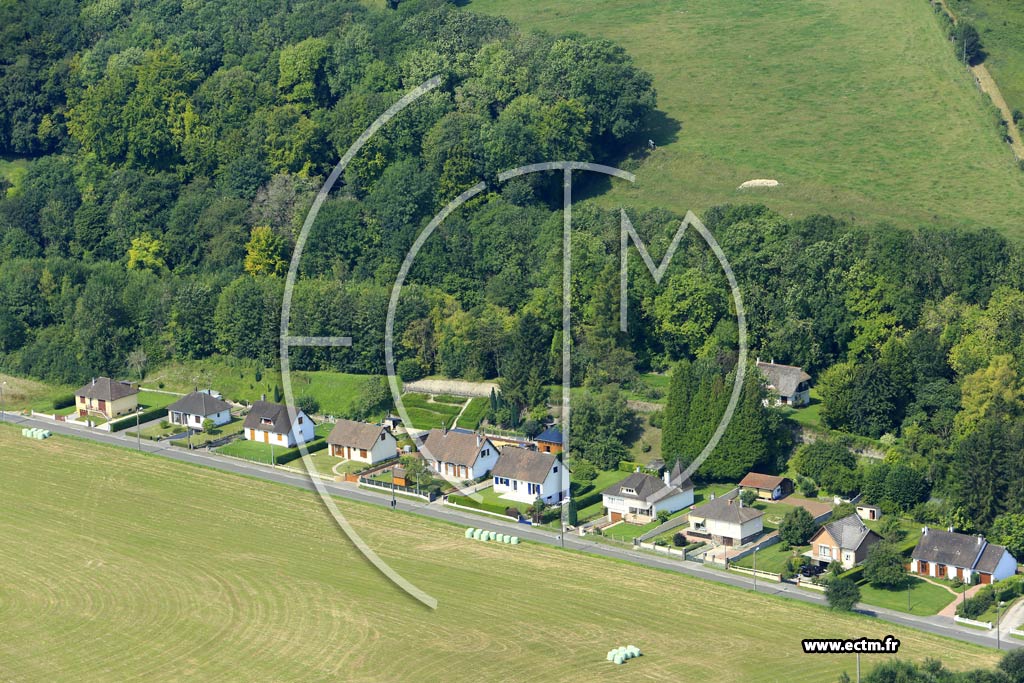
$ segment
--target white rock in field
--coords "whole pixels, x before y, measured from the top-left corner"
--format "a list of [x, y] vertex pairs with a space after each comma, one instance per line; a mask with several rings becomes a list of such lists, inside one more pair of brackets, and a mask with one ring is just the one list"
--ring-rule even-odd
[[752, 179], [741, 184], [737, 189], [745, 189], [759, 187], [777, 187], [780, 183], [774, 179]]

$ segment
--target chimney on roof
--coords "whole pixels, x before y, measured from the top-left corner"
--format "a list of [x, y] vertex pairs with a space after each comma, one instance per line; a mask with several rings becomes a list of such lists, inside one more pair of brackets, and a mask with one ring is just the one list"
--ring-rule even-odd
[[663, 474], [663, 480], [666, 486], [671, 486], [671, 476], [670, 472], [667, 468]]
[[947, 529], [949, 533], [954, 533], [954, 528], [951, 524]]
[[983, 538], [981, 534], [978, 534], [977, 537], [977, 544], [980, 545], [981, 545]]
[[927, 535], [928, 531], [928, 527], [926, 526], [924, 527], [922, 527], [922, 535]]
[[732, 505], [733, 501], [732, 497], [727, 500], [727, 504], [730, 506]]
[[716, 497], [714, 493], [711, 493], [710, 495], [710, 499], [708, 499], [712, 501], [715, 500], [715, 496]]
[[478, 433], [476, 433], [476, 443], [477, 447], [481, 447], [481, 436], [478, 431]]
[[261, 401], [266, 401], [267, 398], [265, 393], [263, 394], [261, 394]]
[[97, 378], [93, 377], [91, 382], [92, 386], [95, 386], [96, 384], [96, 379]]

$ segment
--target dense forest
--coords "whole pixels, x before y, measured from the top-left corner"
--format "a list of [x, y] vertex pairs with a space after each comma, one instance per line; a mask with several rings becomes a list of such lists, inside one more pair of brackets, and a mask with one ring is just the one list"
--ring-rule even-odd
[[[0, 368], [53, 382], [70, 384], [100, 373], [122, 375], [144, 357], [150, 366], [220, 354], [275, 364], [284, 277], [298, 228], [327, 171], [367, 125], [410, 88], [439, 73], [444, 83], [396, 118], [361, 151], [319, 214], [302, 260], [292, 313], [294, 334], [353, 335], [351, 349], [295, 349], [293, 368], [382, 373], [385, 306], [401, 261], [420, 228], [451, 198], [483, 178], [491, 189], [451, 216], [425, 245], [408, 280], [396, 324], [398, 369], [406, 380], [434, 373], [471, 379], [502, 378], [502, 422], [516, 423], [543, 405], [560, 369], [562, 268], [559, 178], [539, 174], [501, 184], [495, 173], [528, 162], [563, 158], [619, 163], [643, 152], [645, 123], [657, 105], [651, 81], [619, 46], [589, 37], [524, 34], [502, 19], [482, 17], [439, 0], [402, 1], [395, 9], [355, 2], [153, 0], [136, 2], [53, 0], [0, 5], [0, 155], [28, 160], [26, 173], [0, 187]], [[879, 440], [887, 449], [885, 472], [867, 472], [826, 440], [797, 460], [829, 492], [864, 491], [930, 521], [1024, 537], [1024, 508], [1017, 492], [1024, 483], [1024, 261], [1021, 249], [994, 232], [851, 227], [828, 217], [784, 218], [758, 206], [710, 208], [702, 216], [733, 264], [746, 302], [752, 354], [803, 366], [814, 376], [824, 404], [822, 422], [836, 432]], [[724, 407], [736, 363], [737, 323], [720, 265], [700, 240], [686, 239], [659, 287], [639, 259], [631, 259], [629, 331], [618, 331], [619, 214], [582, 203], [573, 210], [573, 383], [594, 387], [580, 402], [578, 454], [605, 468], [622, 460], [629, 415], [618, 387], [647, 392], [637, 373], [675, 370], [667, 409], [651, 418], [665, 427], [665, 459], [692, 458]], [[745, 388], [737, 419], [702, 476], [729, 479], [754, 466], [778, 471], [788, 455], [788, 430], [779, 413], [763, 408], [763, 386]], [[626, 209], [656, 259], [664, 253], [682, 217]]]

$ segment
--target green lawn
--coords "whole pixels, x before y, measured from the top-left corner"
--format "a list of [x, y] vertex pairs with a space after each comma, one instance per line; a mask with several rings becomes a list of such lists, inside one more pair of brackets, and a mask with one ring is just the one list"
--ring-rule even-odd
[[476, 429], [485, 416], [490, 407], [489, 399], [480, 397], [477, 397], [472, 399], [459, 419], [456, 426], [468, 429]]
[[[0, 547], [4, 548], [3, 625], [0, 653], [5, 678], [20, 681], [198, 680], [353, 681], [570, 681], [699, 680], [708, 683], [755, 680], [765, 671], [783, 671], [792, 683], [832, 682], [855, 665], [852, 657], [803, 657], [799, 640], [810, 635], [840, 638], [891, 634], [901, 640], [899, 658], [939, 657], [955, 669], [994, 665], [997, 653], [984, 648], [869, 619], [678, 575], [535, 544], [508, 546], [465, 540], [462, 527], [347, 501], [337, 501], [350, 523], [392, 568], [440, 601], [437, 610], [428, 610], [387, 582], [352, 546], [309, 492], [59, 435], [42, 442], [22, 438], [16, 427], [0, 427]], [[642, 648], [645, 656], [618, 668], [604, 661], [609, 647], [630, 642]], [[627, 590], [630, 609], [609, 609], [609, 597]], [[576, 639], [574, 648], [551, 647], [569, 632]], [[738, 607], [757, 619], [736, 619]], [[735, 657], [736, 652], [757, 652], [757, 657]], [[465, 610], [467, 596], [478, 596]]]
[[243, 430], [244, 419], [240, 418], [234, 418], [231, 422], [215, 428], [209, 432], [201, 431], [194, 434], [191, 438], [193, 444], [199, 446], [211, 441], [217, 440], [233, 434], [240, 434]]
[[799, 408], [786, 407], [782, 408], [787, 416], [802, 426], [817, 430], [827, 429], [821, 424], [821, 409], [823, 405], [820, 398], [817, 388], [810, 388], [810, 400], [807, 406]]
[[442, 422], [450, 426], [461, 409], [461, 405], [457, 406], [446, 403], [431, 402], [428, 395], [410, 392], [403, 395], [403, 401], [411, 423], [405, 426], [417, 429], [431, 429], [441, 427]]
[[[589, 495], [593, 492], [599, 492], [629, 476], [630, 473], [617, 470], [601, 471], [595, 479], [591, 482], [592, 486], [585, 495]], [[584, 508], [577, 510], [578, 521], [587, 521], [599, 516], [603, 513], [603, 503], [599, 499], [598, 501]]]
[[[863, 224], [993, 226], [1013, 236], [1024, 236], [1024, 178], [991, 121], [988, 99], [975, 88], [972, 77], [957, 61], [929, 4], [921, 0], [810, 1], [753, 3], [741, 0], [696, 3], [685, 0], [594, 0], [577, 4], [556, 0], [470, 0], [468, 10], [507, 16], [524, 28], [560, 33], [575, 31], [616, 41], [634, 57], [636, 64], [653, 75], [661, 114], [653, 118], [651, 136], [659, 147], [640, 161], [624, 163], [638, 175], [635, 185], [617, 180], [595, 200], [605, 207], [667, 208], [681, 213], [727, 203], [763, 202], [787, 216], [829, 213]], [[740, 183], [753, 178], [776, 178], [782, 185], [766, 190], [738, 190]], [[1019, 33], [1019, 21], [1004, 28]]]
[[182, 397], [179, 395], [146, 390], [142, 388], [138, 393], [139, 406], [148, 409], [168, 406]]
[[74, 394], [79, 386], [66, 386], [55, 385], [2, 373], [0, 373], [0, 383], [2, 383], [2, 403], [5, 410], [32, 410], [50, 414], [54, 412], [53, 403], [54, 399]]
[[1016, 109], [1024, 110], [1024, 27], [1024, 4], [1004, 0], [949, 0], [950, 6], [957, 15], [973, 24], [978, 29], [987, 57], [984, 63], [997, 83], [1011, 110]]
[[872, 587], [866, 582], [860, 582], [861, 598], [863, 603], [921, 616], [927, 616], [936, 614], [950, 603], [955, 597], [942, 587], [931, 584], [919, 578], [909, 576], [910, 586], [910, 607], [908, 611], [907, 589], [892, 590]]
[[[252, 402], [260, 399], [262, 394], [272, 398], [275, 387], [283, 387], [279, 367], [264, 368], [255, 363], [221, 356], [186, 363], [171, 363], [149, 373], [141, 384], [146, 387], [158, 387], [168, 391], [187, 393], [193, 391], [196, 386], [213, 388], [231, 400]], [[360, 386], [370, 376], [326, 371], [292, 371], [291, 384], [294, 397], [312, 396], [320, 403], [320, 413], [327, 415], [341, 415], [348, 411], [358, 396]]]
[[[758, 551], [756, 559], [757, 570], [781, 574], [786, 567], [786, 563], [790, 558], [798, 556], [810, 549], [809, 545], [795, 547], [784, 550], [784, 544], [780, 542]], [[751, 554], [733, 563], [740, 567], [753, 568], [754, 564], [754, 556]]]

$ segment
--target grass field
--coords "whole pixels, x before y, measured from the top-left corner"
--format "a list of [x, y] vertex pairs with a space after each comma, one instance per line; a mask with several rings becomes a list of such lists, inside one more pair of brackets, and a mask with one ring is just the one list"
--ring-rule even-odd
[[949, 5], [956, 15], [970, 22], [978, 29], [987, 57], [984, 62], [995, 80], [1011, 109], [1024, 109], [1024, 12], [1024, 5], [1004, 0], [949, 0]]
[[[5, 636], [0, 642], [4, 676], [17, 681], [199, 680], [416, 681], [545, 680], [570, 681], [701, 680], [709, 683], [761, 679], [765, 671], [785, 672], [785, 681], [828, 682], [855, 665], [852, 657], [804, 657], [800, 638], [894, 635], [902, 641], [899, 657], [939, 656], [957, 669], [994, 663], [994, 652], [897, 626], [627, 564], [535, 545], [501, 546], [464, 540], [462, 528], [348, 502], [340, 503], [349, 520], [389, 564], [440, 601], [433, 612], [392, 588], [341, 536], [316, 499], [307, 492], [59, 436], [43, 442], [24, 440], [13, 427], [2, 427], [0, 435], [0, 542], [5, 551], [0, 593]], [[605, 654], [612, 646], [633, 643], [646, 655], [620, 668], [606, 663]], [[757, 619], [737, 618], [738, 605]]]
[[[162, 382], [164, 390], [186, 393], [194, 390], [197, 385], [201, 388], [210, 387], [220, 392], [230, 400], [251, 402], [259, 399], [264, 394], [272, 398], [274, 386], [283, 387], [279, 368], [263, 368], [255, 364], [221, 357], [214, 357], [184, 364], [176, 363], [169, 364], [150, 373], [142, 383], [145, 387], [158, 387]], [[319, 402], [321, 414], [338, 415], [345, 413], [359, 394], [360, 385], [371, 376], [325, 371], [291, 371], [292, 390], [295, 397], [311, 396]], [[256, 379], [258, 371], [261, 379]]]
[[490, 407], [489, 399], [480, 397], [472, 399], [459, 419], [456, 426], [468, 429], [476, 429], [479, 424], [485, 417]]
[[5, 410], [24, 410], [31, 409], [41, 412], [54, 413], [52, 403], [54, 398], [65, 396], [72, 393], [80, 387], [50, 385], [33, 380], [0, 373], [0, 381], [2, 388], [2, 402]]
[[[915, 577], [910, 577], [910, 608], [909, 613], [917, 615], [935, 615], [956, 597], [944, 588], [937, 586]], [[862, 602], [903, 612], [908, 612], [907, 589], [894, 590], [872, 587], [866, 582], [861, 582], [860, 586]]]
[[[797, 3], [774, 0], [754, 4], [740, 0], [698, 3], [687, 0], [599, 0], [570, 4], [559, 0], [471, 0], [469, 10], [508, 16], [522, 27], [558, 33], [574, 31], [615, 40], [653, 77], [662, 116], [655, 118], [652, 136], [659, 148], [629, 169], [637, 173], [636, 184], [617, 181], [598, 200], [604, 207], [656, 207], [701, 211], [716, 204], [763, 202], [786, 215], [833, 214], [864, 224], [887, 222], [897, 225], [991, 225], [1017, 237], [1024, 236], [1024, 175], [1016, 166], [1009, 147], [1000, 141], [988, 111], [989, 101], [976, 89], [969, 73], [957, 62], [928, 3], [921, 0], [810, 1]], [[776, 178], [782, 186], [763, 190], [737, 190], [740, 183], [753, 178]]]
[[410, 392], [403, 395], [402, 400], [412, 424], [405, 426], [417, 429], [427, 429], [440, 428], [443, 423], [450, 426], [463, 406], [440, 402], [431, 402], [428, 395]]
[[[757, 570], [775, 573], [782, 573], [789, 559], [805, 552], [810, 549], [809, 545], [784, 549], [784, 543], [777, 543], [756, 552]], [[753, 553], [733, 563], [739, 566], [752, 569], [754, 565], [754, 555]]]

